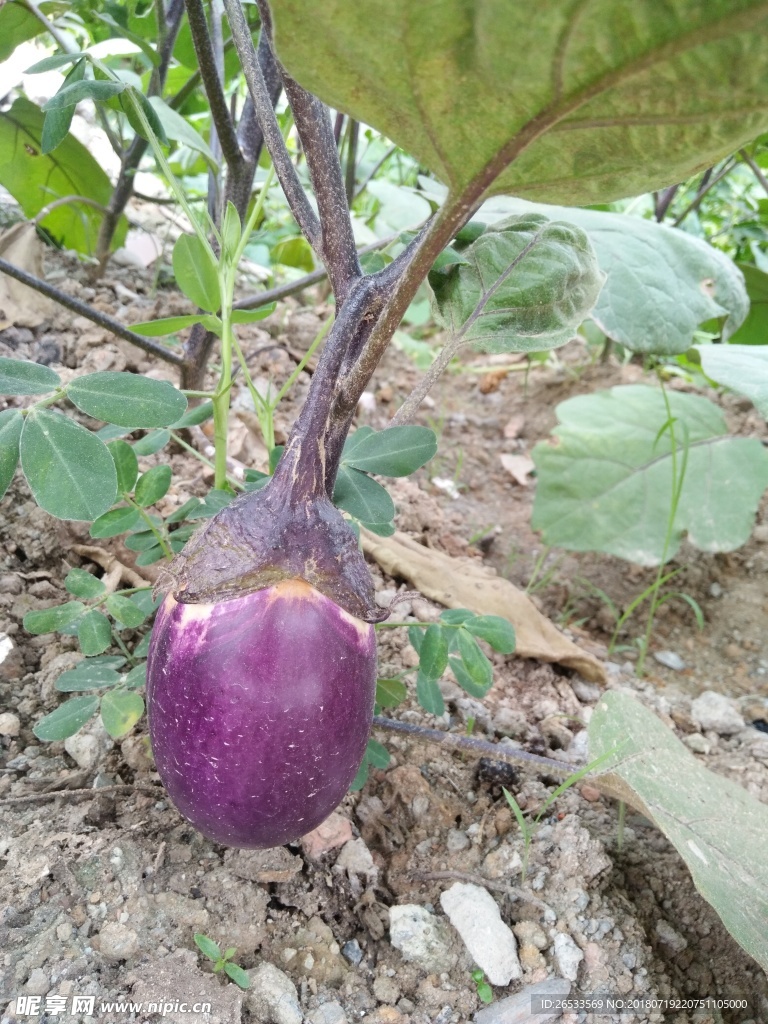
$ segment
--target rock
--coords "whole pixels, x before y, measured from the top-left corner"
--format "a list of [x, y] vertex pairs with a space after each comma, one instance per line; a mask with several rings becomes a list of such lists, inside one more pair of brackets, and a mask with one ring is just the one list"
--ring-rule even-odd
[[710, 754], [712, 747], [711, 742], [699, 733], [692, 733], [684, 737], [683, 741], [694, 753], [705, 754]]
[[312, 1011], [307, 1017], [309, 1024], [348, 1024], [348, 1019], [340, 1003], [332, 1001], [323, 1004]]
[[735, 702], [721, 694], [713, 691], [705, 691], [691, 703], [691, 716], [700, 728], [704, 730], [711, 730], [721, 735], [730, 735], [738, 732], [745, 728], [745, 721], [738, 709]]
[[578, 676], [570, 680], [571, 687], [575, 695], [581, 703], [591, 704], [597, 702], [600, 698], [602, 690], [597, 684], [589, 682]]
[[686, 664], [682, 658], [676, 653], [672, 651], [664, 650], [665, 651], [654, 652], [653, 657], [658, 663], [674, 671], [681, 671], [686, 668]]
[[19, 735], [20, 731], [20, 720], [15, 714], [8, 712], [0, 714], [0, 736], [15, 737]]
[[64, 744], [65, 750], [75, 761], [79, 767], [88, 770], [92, 769], [106, 754], [114, 745], [99, 717], [79, 732], [65, 739]]
[[371, 853], [362, 838], [350, 840], [344, 844], [332, 869], [334, 874], [341, 874], [346, 873], [351, 883], [353, 894], [359, 894], [363, 887], [369, 887], [375, 883], [378, 877], [378, 869], [374, 863]]
[[543, 1024], [561, 1016], [560, 1011], [542, 1011], [543, 1001], [549, 998], [562, 998], [570, 993], [571, 986], [569, 981], [561, 978], [551, 978], [528, 986], [515, 994], [500, 1000], [478, 1011], [474, 1018], [475, 1024]]
[[297, 989], [289, 977], [272, 964], [264, 962], [257, 967], [247, 972], [252, 984], [245, 994], [246, 1006], [258, 1022], [265, 1024], [302, 1024], [303, 1016], [299, 1003]]
[[456, 961], [456, 957], [451, 948], [449, 932], [444, 922], [437, 918], [424, 907], [417, 905], [401, 905], [390, 907], [390, 939], [392, 946], [399, 950], [405, 960], [413, 962], [430, 972], [441, 973], [450, 969]]
[[482, 867], [484, 875], [491, 879], [507, 878], [515, 875], [521, 870], [522, 862], [518, 851], [508, 843], [504, 842], [485, 856]]
[[659, 919], [656, 923], [655, 930], [661, 942], [672, 950], [677, 953], [683, 952], [687, 947], [687, 940], [681, 935], [664, 919]]
[[352, 826], [349, 820], [337, 812], [333, 812], [330, 816], [315, 829], [301, 838], [301, 847], [306, 857], [313, 860], [319, 859], [322, 855], [347, 843], [352, 840]]
[[139, 949], [139, 941], [137, 933], [119, 922], [107, 922], [102, 927], [99, 933], [99, 949], [103, 956], [111, 960], [128, 960], [134, 957]]
[[31, 995], [40, 996], [46, 995], [49, 991], [51, 987], [50, 981], [44, 970], [38, 967], [33, 970], [30, 975], [25, 986], [25, 992]]
[[401, 991], [400, 987], [394, 979], [384, 975], [380, 975], [374, 979], [373, 986], [373, 991], [376, 998], [380, 1003], [389, 1004], [395, 1004], [400, 997]]
[[446, 848], [448, 852], [453, 853], [460, 852], [466, 849], [471, 845], [471, 841], [465, 832], [458, 829], [450, 829], [446, 837]]
[[570, 981], [576, 981], [580, 964], [584, 957], [582, 950], [578, 947], [569, 934], [560, 932], [554, 938], [554, 954], [557, 965], [562, 975]]
[[353, 939], [346, 942], [341, 948], [342, 955], [350, 962], [355, 965], [359, 965], [363, 957], [363, 952], [357, 940]]
[[224, 859], [225, 865], [239, 878], [263, 884], [288, 882], [302, 869], [301, 858], [292, 854], [284, 847], [277, 847], [263, 850], [228, 850]]
[[510, 928], [502, 921], [498, 905], [485, 888], [472, 884], [456, 883], [442, 894], [440, 900], [442, 906], [475, 962], [484, 972], [491, 985], [506, 986], [509, 982], [522, 976], [522, 969], [518, 958], [516, 938]]

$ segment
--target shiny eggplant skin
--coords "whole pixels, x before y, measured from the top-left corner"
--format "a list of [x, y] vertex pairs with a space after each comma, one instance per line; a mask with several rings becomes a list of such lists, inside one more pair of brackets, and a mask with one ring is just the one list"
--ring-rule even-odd
[[343, 798], [362, 761], [372, 720], [376, 680], [376, 651], [374, 627], [355, 618], [302, 580], [290, 580], [241, 597], [213, 604], [183, 604], [168, 596], [158, 612], [149, 651], [147, 697], [151, 744], [158, 772], [174, 804], [196, 829], [219, 844], [244, 848], [270, 848], [296, 839], [319, 825]]

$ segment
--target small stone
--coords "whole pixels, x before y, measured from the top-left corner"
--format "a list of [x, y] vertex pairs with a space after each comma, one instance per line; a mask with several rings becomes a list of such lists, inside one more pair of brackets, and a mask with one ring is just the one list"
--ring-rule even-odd
[[67, 942], [72, 937], [73, 931], [73, 925], [69, 922], [65, 922], [57, 926], [56, 932], [58, 939], [62, 942]]
[[584, 799], [590, 802], [596, 802], [601, 798], [601, 794], [600, 790], [593, 786], [584, 784], [580, 789], [580, 793]]
[[302, 849], [306, 857], [313, 860], [319, 859], [322, 855], [347, 843], [353, 838], [351, 822], [338, 812], [334, 812], [315, 829], [301, 838]]
[[65, 750], [82, 769], [91, 770], [102, 758], [113, 745], [113, 741], [111, 740], [99, 718], [85, 728], [64, 741]]
[[135, 956], [139, 948], [139, 941], [137, 933], [119, 922], [107, 922], [102, 927], [99, 933], [99, 948], [102, 955], [111, 960], [127, 960]]
[[390, 906], [390, 940], [393, 947], [399, 950], [405, 960], [414, 962], [428, 971], [438, 974], [451, 969], [457, 958], [451, 949], [449, 932], [444, 922], [438, 919], [424, 907], [419, 905]]
[[713, 582], [709, 588], [709, 592], [710, 596], [714, 598], [718, 598], [722, 596], [723, 590], [721, 585], [717, 582]]
[[289, 977], [272, 964], [263, 961], [257, 968], [247, 971], [251, 984], [245, 995], [246, 1005], [255, 1019], [264, 1024], [302, 1024], [303, 1016], [298, 999], [298, 993], [296, 987]]
[[447, 851], [453, 853], [462, 851], [468, 848], [472, 844], [466, 832], [456, 829], [450, 829], [446, 838], [446, 847]]
[[340, 1003], [332, 1001], [323, 1004], [310, 1012], [307, 1019], [310, 1024], [348, 1024], [348, 1019]]
[[759, 543], [768, 543], [768, 525], [760, 525], [755, 527], [753, 534], [754, 539]]
[[601, 689], [597, 684], [589, 682], [579, 677], [575, 677], [569, 682], [574, 693], [580, 702], [589, 704], [596, 703], [599, 699], [601, 695]]
[[337, 874], [347, 873], [354, 892], [359, 892], [363, 884], [366, 888], [374, 884], [378, 877], [378, 870], [374, 862], [370, 851], [362, 838], [350, 840], [343, 845], [332, 871]]
[[549, 945], [549, 941], [544, 931], [537, 923], [527, 920], [523, 920], [514, 925], [513, 930], [521, 944], [528, 944], [533, 946], [539, 950], [543, 950]]
[[301, 858], [292, 854], [284, 847], [277, 847], [263, 850], [229, 850], [225, 855], [225, 865], [239, 878], [263, 884], [289, 882], [302, 868]]
[[545, 1024], [561, 1016], [561, 1010], [541, 1011], [542, 999], [562, 998], [568, 995], [571, 989], [570, 982], [562, 978], [550, 978], [527, 986], [516, 994], [497, 1001], [477, 1012], [474, 1019], [475, 1024], [528, 1024], [533, 1021], [537, 1024]]
[[674, 671], [681, 671], [686, 668], [686, 664], [682, 658], [675, 652], [667, 650], [654, 652], [653, 657], [658, 663]]
[[481, 968], [492, 985], [507, 986], [509, 982], [522, 976], [522, 970], [517, 953], [517, 944], [513, 931], [502, 921], [498, 905], [486, 889], [473, 884], [455, 883], [451, 888], [443, 892], [440, 898], [441, 905], [458, 933], [476, 964]]
[[570, 935], [560, 932], [554, 938], [554, 953], [556, 962], [562, 976], [571, 981], [576, 981], [580, 964], [584, 957], [582, 950], [578, 947]]
[[711, 743], [703, 736], [699, 733], [693, 733], [683, 737], [683, 742], [695, 753], [706, 755], [710, 753], [712, 748]]
[[20, 720], [15, 714], [8, 712], [0, 714], [0, 736], [15, 737], [19, 735], [20, 731]]
[[731, 735], [740, 731], [745, 728], [745, 720], [732, 700], [719, 693], [712, 691], [706, 691], [692, 702], [691, 709], [691, 715], [693, 719], [702, 730], [711, 730], [720, 735]]
[[508, 843], [503, 843], [487, 854], [483, 862], [483, 874], [490, 879], [496, 879], [507, 878], [514, 875], [521, 870], [522, 862], [518, 851]]
[[400, 987], [395, 980], [384, 975], [376, 977], [373, 983], [373, 992], [376, 998], [380, 1003], [389, 1004], [395, 1004], [400, 997], [401, 991]]
[[677, 953], [682, 952], [686, 949], [688, 944], [686, 939], [681, 935], [664, 919], [659, 919], [656, 923], [655, 930], [661, 942]]
[[353, 939], [346, 942], [341, 948], [342, 955], [351, 963], [355, 965], [359, 965], [363, 957], [363, 952], [357, 940]]
[[51, 986], [48, 976], [40, 967], [33, 969], [30, 975], [25, 986], [25, 992], [31, 995], [40, 996], [46, 995], [49, 991]]

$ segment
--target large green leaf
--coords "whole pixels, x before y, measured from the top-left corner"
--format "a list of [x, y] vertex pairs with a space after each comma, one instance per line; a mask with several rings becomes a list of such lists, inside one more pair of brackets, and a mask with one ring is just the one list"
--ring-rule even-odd
[[[7, 189], [20, 205], [28, 218], [34, 217], [53, 200], [69, 196], [85, 196], [105, 206], [112, 195], [112, 186], [108, 177], [97, 161], [79, 141], [70, 134], [48, 155], [42, 155], [42, 137], [45, 114], [25, 97], [18, 97], [9, 110], [0, 111], [0, 185]], [[41, 226], [63, 245], [81, 252], [91, 253], [94, 249], [101, 217], [100, 212], [89, 206], [75, 202], [57, 207], [41, 221]], [[122, 218], [113, 242], [114, 246], [122, 245], [128, 223]]]
[[76, 379], [68, 386], [67, 396], [81, 410], [94, 418], [126, 427], [154, 427], [165, 426], [178, 420], [186, 411], [187, 401], [184, 395], [169, 382], [156, 380], [134, 373], [105, 371], [90, 374]]
[[746, 264], [740, 264], [740, 268], [743, 274], [749, 299], [749, 313], [740, 327], [730, 338], [731, 343], [741, 345], [768, 345], [768, 274], [754, 266]]
[[620, 752], [616, 765], [599, 776], [598, 782], [613, 795], [639, 809], [667, 836], [684, 860], [700, 893], [713, 907], [732, 936], [764, 969], [768, 969], [768, 859], [765, 854], [768, 831], [768, 808], [737, 783], [705, 769], [695, 757], [655, 715], [624, 692], [605, 692], [595, 710], [588, 727], [590, 759], [607, 755], [614, 748]]
[[[558, 405], [554, 443], [537, 444], [532, 453], [538, 475], [532, 525], [543, 532], [545, 543], [579, 551], [604, 551], [643, 565], [658, 564], [662, 557], [672, 501], [672, 447], [668, 430], [659, 435], [668, 417], [660, 389], [635, 384], [570, 399]], [[685, 532], [693, 545], [709, 552], [734, 550], [748, 540], [759, 500], [768, 483], [768, 455], [758, 439], [730, 437], [721, 410], [704, 398], [670, 391], [668, 396], [675, 424], [679, 473], [684, 458], [683, 446], [687, 432], [687, 467], [667, 557], [674, 557]]]
[[[45, 31], [43, 20], [39, 18], [20, 0], [10, 0], [5, 5], [0, 4], [0, 62], [7, 60], [19, 44], [35, 37]], [[40, 11], [49, 18], [53, 18], [62, 9], [62, 4], [55, 2], [44, 2], [37, 5]]]
[[[634, 351], [670, 354], [686, 351], [699, 325], [708, 320], [724, 317], [723, 336], [726, 340], [737, 330], [747, 314], [749, 302], [742, 272], [726, 255], [690, 234], [638, 217], [602, 211], [537, 204], [500, 195], [487, 201], [478, 212], [478, 219], [490, 224], [514, 214], [542, 214], [553, 220], [570, 222], [586, 231], [593, 246], [600, 269], [606, 277], [591, 315], [608, 337]], [[421, 181], [436, 200], [445, 196], [445, 190], [427, 179]]]
[[115, 501], [117, 490], [117, 481], [115, 465], [109, 451], [103, 441], [81, 426], [60, 413], [43, 409], [32, 411], [27, 415], [21, 437], [20, 450], [22, 468], [36, 501], [44, 510], [61, 519], [91, 521], [105, 513]]
[[508, 192], [544, 201], [586, 204], [632, 195], [678, 181], [739, 148], [768, 128], [768, 8], [763, 0], [554, 0], [540, 5], [503, 0], [451, 0], [422, 4], [406, 0], [334, 0], [308, 5], [302, 0], [271, 0], [278, 57], [301, 84], [333, 106], [382, 131], [458, 192], [471, 183], [474, 191]]
[[552, 222], [537, 213], [500, 221], [462, 252], [463, 261], [447, 263], [430, 274], [436, 319], [450, 331], [454, 339], [490, 351], [540, 351], [564, 344], [573, 336], [594, 305], [602, 284], [602, 277], [589, 239], [582, 230], [569, 224]]
[[747, 344], [743, 345], [705, 345], [697, 346], [704, 372], [714, 381], [748, 397], [764, 417], [768, 418], [768, 347]]

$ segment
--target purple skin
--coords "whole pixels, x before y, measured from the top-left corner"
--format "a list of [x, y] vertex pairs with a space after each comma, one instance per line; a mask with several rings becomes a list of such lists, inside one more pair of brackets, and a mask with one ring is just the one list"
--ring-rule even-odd
[[318, 826], [342, 800], [362, 761], [372, 720], [376, 681], [376, 648], [374, 627], [355, 618], [301, 580], [290, 580], [236, 599], [212, 604], [181, 604], [168, 595], [158, 613], [149, 650], [147, 700], [151, 742], [158, 772], [176, 807], [203, 835], [223, 845], [246, 848], [269, 848], [295, 840]]

